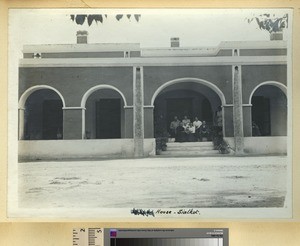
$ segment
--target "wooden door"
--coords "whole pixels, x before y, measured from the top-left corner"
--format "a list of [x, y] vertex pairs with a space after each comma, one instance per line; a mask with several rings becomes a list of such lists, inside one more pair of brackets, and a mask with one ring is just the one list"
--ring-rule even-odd
[[121, 100], [119, 99], [100, 99], [100, 100], [96, 102], [96, 138], [99, 139], [104, 139], [121, 138]]

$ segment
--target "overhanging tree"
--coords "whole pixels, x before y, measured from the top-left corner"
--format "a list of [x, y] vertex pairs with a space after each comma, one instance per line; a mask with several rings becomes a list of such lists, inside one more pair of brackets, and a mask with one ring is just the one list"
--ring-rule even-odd
[[[106, 20], [108, 17], [108, 15], [106, 14], [79, 14], [75, 15], [73, 14], [71, 15], [70, 16], [71, 20], [77, 24], [78, 25], [83, 25], [87, 20], [88, 25], [91, 26], [94, 22], [97, 24], [99, 23], [97, 22], [103, 23], [105, 18]], [[132, 15], [137, 23], [138, 22], [140, 21], [141, 15], [139, 14], [125, 14], [127, 15], [122, 14], [118, 14], [114, 16], [117, 21], [120, 21], [125, 15], [128, 20], [131, 20]]]
[[271, 14], [262, 14], [260, 15], [255, 17], [249, 18], [247, 18], [248, 23], [250, 23], [255, 20], [258, 25], [259, 29], [268, 31], [270, 34], [273, 33], [281, 32], [284, 28], [288, 28], [288, 14], [284, 14], [284, 16], [280, 17], [275, 16], [275, 14], [274, 13], [271, 17]]

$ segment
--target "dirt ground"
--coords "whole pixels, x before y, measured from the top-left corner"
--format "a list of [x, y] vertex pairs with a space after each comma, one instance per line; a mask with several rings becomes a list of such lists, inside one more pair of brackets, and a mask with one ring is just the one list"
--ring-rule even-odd
[[197, 208], [226, 207], [230, 208], [243, 207], [283, 207], [285, 201], [287, 177], [287, 158], [282, 156], [274, 157], [231, 157], [171, 158], [157, 158], [95, 161], [41, 162], [19, 163], [19, 206], [25, 208], [80, 208], [84, 207], [99, 208], [149, 207], [164, 208]]

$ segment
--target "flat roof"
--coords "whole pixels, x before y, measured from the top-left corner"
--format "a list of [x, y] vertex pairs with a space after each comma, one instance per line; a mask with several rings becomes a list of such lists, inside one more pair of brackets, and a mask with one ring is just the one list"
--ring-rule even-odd
[[287, 49], [287, 42], [282, 40], [275, 40], [271, 41], [227, 41], [221, 42], [218, 46], [202, 47], [169, 47], [147, 48], [141, 48], [139, 43], [106, 43], [84, 44], [53, 44], [31, 45], [23, 45], [23, 53], [54, 53], [77, 52], [101, 52], [124, 51], [142, 51], [143, 55], [160, 52], [159, 53], [169, 52], [180, 53], [195, 53], [211, 55], [217, 54], [221, 49]]
[[140, 44], [138, 43], [98, 43], [94, 44], [54, 44], [32, 45], [24, 45], [23, 48], [23, 53], [45, 53], [76, 52], [96, 52], [115, 51], [126, 51], [124, 50], [133, 51], [140, 50]]

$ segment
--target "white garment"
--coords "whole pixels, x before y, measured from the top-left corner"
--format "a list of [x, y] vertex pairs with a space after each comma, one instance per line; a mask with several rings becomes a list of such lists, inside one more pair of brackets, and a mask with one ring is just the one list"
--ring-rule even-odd
[[195, 121], [194, 120], [193, 125], [195, 128], [196, 129], [200, 128], [200, 127], [202, 124], [202, 122], [198, 120], [199, 121]]
[[188, 127], [186, 126], [190, 123], [190, 119], [184, 119], [182, 120], [183, 126], [184, 127]]
[[195, 133], [195, 126], [191, 126], [189, 129], [190, 133]]

